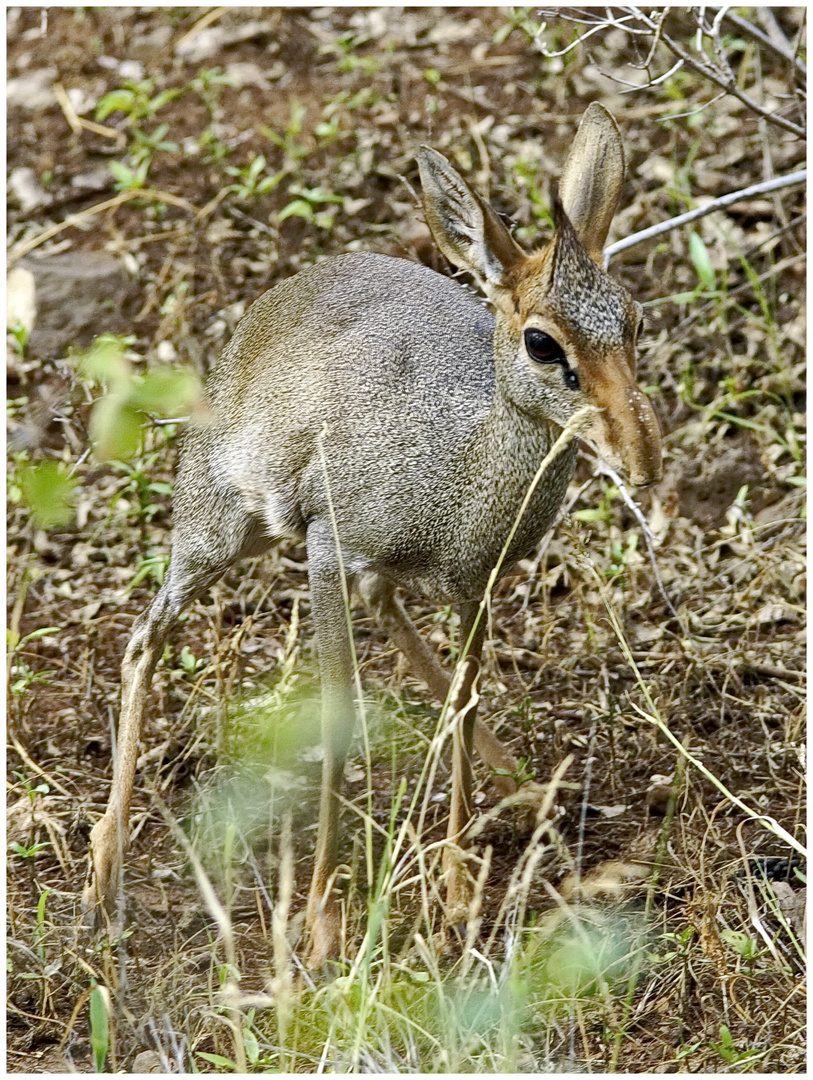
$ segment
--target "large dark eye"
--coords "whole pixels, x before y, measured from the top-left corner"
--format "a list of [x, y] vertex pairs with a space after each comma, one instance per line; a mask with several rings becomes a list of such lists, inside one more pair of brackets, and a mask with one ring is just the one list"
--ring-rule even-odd
[[540, 363], [566, 363], [564, 352], [562, 348], [554, 338], [539, 329], [533, 328], [527, 328], [524, 333], [525, 346], [531, 358]]

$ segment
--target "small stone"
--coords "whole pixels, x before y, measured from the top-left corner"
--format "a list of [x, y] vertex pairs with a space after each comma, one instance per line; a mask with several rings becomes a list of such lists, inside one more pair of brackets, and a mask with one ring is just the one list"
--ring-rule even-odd
[[39, 185], [36, 175], [31, 167], [18, 167], [11, 171], [8, 182], [9, 191], [18, 201], [22, 210], [26, 214], [38, 207], [49, 205], [52, 201], [52, 196]]
[[56, 96], [53, 89], [53, 84], [57, 74], [56, 69], [48, 67], [39, 69], [17, 77], [8, 81], [6, 91], [7, 108], [19, 107], [34, 111], [47, 108], [56, 103]]

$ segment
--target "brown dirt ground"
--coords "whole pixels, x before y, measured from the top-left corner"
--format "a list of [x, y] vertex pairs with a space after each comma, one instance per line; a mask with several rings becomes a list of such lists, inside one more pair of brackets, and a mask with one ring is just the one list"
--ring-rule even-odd
[[[414, 148], [427, 141], [480, 169], [489, 154], [493, 202], [525, 227], [532, 225], [532, 188], [507, 179], [519, 156], [532, 160], [542, 192], [561, 164], [578, 115], [597, 96], [619, 115], [628, 156], [628, 178], [617, 228], [620, 236], [685, 209], [680, 191], [711, 197], [762, 179], [767, 154], [776, 174], [800, 167], [805, 148], [790, 135], [762, 127], [731, 97], [716, 101], [697, 120], [657, 121], [714, 96], [700, 80], [686, 79], [683, 106], [655, 92], [619, 98], [595, 71], [618, 62], [627, 38], [597, 43], [594, 64], [582, 49], [562, 73], [539, 57], [520, 30], [493, 44], [506, 12], [495, 9], [232, 9], [213, 25], [256, 28], [203, 59], [180, 59], [175, 48], [201, 17], [202, 9], [22, 9], [10, 18], [9, 77], [53, 68], [58, 82], [94, 102], [128, 76], [117, 64], [135, 60], [160, 88], [186, 85], [208, 66], [261, 82], [187, 91], [143, 125], [168, 124], [167, 139], [181, 145], [209, 129], [227, 153], [156, 151], [148, 182], [194, 209], [133, 200], [62, 231], [31, 256], [106, 252], [122, 262], [129, 277], [103, 328], [134, 335], [133, 353], [152, 360], [169, 341], [177, 357], [206, 371], [245, 306], [272, 284], [322, 255], [358, 248], [435, 261], [407, 182], [417, 188]], [[619, 499], [607, 501], [586, 454], [572, 492], [572, 510], [606, 508], [597, 521], [566, 519], [533, 560], [502, 581], [495, 595], [486, 684], [491, 720], [542, 781], [571, 753], [559, 824], [563, 851], [576, 852], [584, 874], [613, 860], [652, 862], [664, 820], [655, 776], [674, 772], [677, 752], [633, 707], [644, 700], [605, 613], [592, 562], [603, 580], [650, 692], [672, 731], [729, 790], [800, 838], [803, 825], [804, 533], [795, 449], [804, 436], [804, 194], [795, 190], [733, 206], [699, 225], [730, 299], [655, 305], [642, 350], [640, 382], [651, 386], [666, 440], [666, 476], [659, 488], [638, 495], [653, 524], [664, 596], [643, 549], [611, 576], [635, 519]], [[28, 643], [15, 661], [37, 678], [9, 698], [9, 840], [45, 849], [9, 860], [9, 1070], [19, 1072], [90, 1070], [86, 1009], [71, 1015], [92, 974], [111, 980], [115, 960], [94, 951], [77, 918], [88, 834], [107, 797], [120, 661], [131, 623], [155, 590], [149, 579], [127, 588], [143, 557], [169, 549], [170, 498], [145, 492], [121, 469], [89, 458], [77, 464], [81, 485], [75, 524], [46, 533], [34, 529], [20, 503], [9, 505], [9, 595], [12, 625], [22, 636], [46, 625], [60, 631]], [[210, 919], [159, 807], [162, 801], [183, 819], [196, 792], [226, 768], [217, 704], [228, 691], [235, 701], [277, 676], [294, 607], [299, 605], [302, 670], [313, 670], [304, 551], [290, 544], [258, 565], [240, 567], [193, 609], [174, 633], [150, 703], [134, 818], [137, 834], [128, 865], [127, 1013], [119, 1025], [118, 1060], [127, 1064], [150, 1043], [148, 1018], [168, 1015], [178, 1031], [190, 1030], [173, 1011], [185, 988], [208, 978]], [[787, 857], [790, 850], [689, 767], [682, 780], [657, 894], [659, 926], [676, 934], [693, 927], [698, 948], [636, 1011], [623, 1070], [718, 1071], [724, 1064], [710, 1049], [724, 1016], [737, 1046], [769, 1047], [759, 1071], [802, 1069], [804, 1006], [791, 950], [780, 940], [781, 964], [765, 954], [746, 970], [718, 929], [749, 929], [743, 856]], [[115, 195], [107, 164], [125, 155], [113, 137], [70, 126], [58, 101], [9, 109], [9, 169], [31, 168], [50, 199], [28, 212], [11, 195], [9, 228], [12, 244]], [[17, 402], [12, 450], [78, 463], [86, 446], [90, 395], [65, 356], [100, 331], [99, 323], [68, 329], [38, 325], [24, 360], [12, 357], [8, 397]], [[385, 734], [374, 735], [373, 813], [385, 825], [399, 776], [415, 781], [422, 755], [402, 732], [405, 719], [433, 724], [437, 711], [359, 610], [358, 647], [366, 686], [396, 714]], [[643, 303], [692, 290], [696, 282], [684, 231], [624, 252], [612, 269]], [[244, 870], [233, 912], [244, 988], [263, 989], [271, 964], [256, 935], [269, 911], [257, 879], [273, 882], [273, 869]], [[485, 831], [494, 853], [483, 901], [487, 927], [525, 838], [506, 813]], [[301, 909], [316, 805], [318, 764], [304, 765], [294, 820], [297, 912]], [[294, 216], [278, 222], [293, 182], [337, 191], [348, 200], [328, 230]], [[245, 167], [260, 153], [286, 177], [274, 191], [252, 198], [226, 192], [224, 165]], [[175, 443], [156, 430], [146, 471], [151, 481], [171, 482]], [[543, 878], [560, 885], [570, 867], [552, 854], [532, 889], [531, 908], [549, 906]], [[449, 646], [450, 622], [415, 602], [412, 613], [442, 649]], [[261, 129], [285, 130], [296, 103], [304, 107], [301, 130], [280, 148]], [[331, 100], [340, 123], [334, 140], [312, 134]], [[598, 1029], [589, 1032], [590, 1070], [606, 1067], [606, 1046]], [[364, 802], [363, 772], [350, 768], [348, 799]], [[190, 676], [177, 660], [184, 645], [206, 663]], [[763, 279], [759, 296], [735, 253], [740, 248]], [[363, 897], [350, 897], [350, 936], [359, 933]], [[350, 29], [360, 40], [343, 64], [339, 36]], [[406, 939], [411, 917], [406, 900], [392, 931]], [[103, 123], [131, 138], [125, 115], [114, 111]], [[201, 1037], [196, 1049], [218, 1051], [217, 1026]], [[38, 932], [36, 903], [48, 889], [46, 917]], [[360, 859], [351, 823], [345, 857]], [[23, 787], [44, 781], [48, 790], [29, 799]], [[747, 503], [730, 510], [746, 483]], [[678, 1065], [677, 1049], [697, 1043]]]

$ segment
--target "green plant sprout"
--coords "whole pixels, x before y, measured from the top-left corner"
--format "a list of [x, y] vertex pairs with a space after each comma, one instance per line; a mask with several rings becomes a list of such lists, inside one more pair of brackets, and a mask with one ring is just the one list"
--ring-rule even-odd
[[[51, 677], [56, 674], [55, 669], [47, 669], [34, 672], [25, 659], [22, 652], [25, 646], [31, 642], [61, 632], [59, 627], [41, 627], [22, 637], [12, 630], [7, 630], [7, 644], [10, 655], [10, 681], [9, 689], [13, 696], [20, 697], [33, 685], [50, 685]], [[31, 792], [25, 784], [31, 798]]]
[[29, 331], [24, 324], [17, 319], [7, 330], [12, 339], [15, 352], [21, 357], [25, 358], [28, 343]]
[[298, 184], [291, 184], [288, 188], [288, 192], [296, 197], [283, 208], [277, 215], [277, 221], [280, 223], [290, 217], [300, 217], [322, 229], [330, 230], [335, 222], [335, 211], [319, 209], [320, 207], [331, 204], [342, 205], [344, 200], [341, 196], [336, 195], [321, 187], [308, 188]]
[[156, 516], [166, 510], [166, 505], [162, 502], [155, 502], [155, 495], [172, 496], [173, 486], [165, 481], [154, 481], [150, 479], [150, 471], [154, 466], [159, 456], [159, 452], [152, 452], [141, 456], [132, 463], [115, 459], [110, 460], [110, 464], [124, 474], [130, 481], [118, 497], [122, 498], [129, 493], [135, 494], [138, 501], [138, 515], [147, 523], [151, 522]]
[[521, 30], [531, 42], [537, 40], [545, 25], [532, 17], [536, 10], [532, 8], [521, 7], [506, 9], [507, 21], [494, 32], [492, 40], [495, 45], [502, 45], [515, 30]]
[[260, 127], [260, 132], [276, 146], [284, 152], [285, 158], [284, 171], [293, 171], [301, 160], [309, 154], [310, 148], [307, 142], [300, 140], [303, 130], [303, 123], [307, 111], [306, 106], [294, 101], [291, 105], [290, 119], [281, 135], [266, 125]]
[[125, 347], [133, 340], [112, 335], [104, 335], [96, 339], [90, 350], [78, 357], [77, 366], [86, 379], [107, 390], [94, 404], [90, 421], [90, 434], [95, 456], [102, 461], [130, 458], [136, 454], [142, 442], [142, 428], [152, 414], [167, 417], [186, 411], [203, 412], [199, 379], [192, 371], [161, 365], [142, 373], [133, 372]]
[[153, 119], [159, 110], [186, 91], [188, 87], [174, 87], [155, 93], [155, 80], [147, 79], [140, 82], [131, 82], [104, 95], [97, 104], [95, 115], [97, 121], [104, 121], [114, 112], [124, 113], [132, 138], [125, 161], [109, 161], [109, 168], [115, 180], [114, 186], [118, 191], [139, 190], [145, 187], [154, 154], [158, 151], [177, 153], [180, 148], [176, 143], [165, 140], [170, 127], [165, 123], [160, 124], [151, 132], [146, 131], [142, 125], [143, 121]]
[[242, 199], [248, 199], [262, 195], [274, 190], [278, 186], [284, 175], [284, 171], [280, 171], [274, 174], [266, 174], [266, 158], [262, 155], [258, 155], [245, 167], [227, 166], [225, 171], [231, 176], [237, 178], [235, 182], [228, 186], [226, 190], [235, 193]]
[[8, 846], [10, 851], [19, 857], [25, 859], [33, 859], [36, 855], [50, 846], [49, 842], [37, 842], [30, 845], [23, 845], [15, 841], [11, 841]]
[[169, 563], [169, 555], [164, 552], [149, 555], [141, 560], [136, 572], [124, 591], [128, 594], [144, 581], [151, 578], [158, 586], [162, 585]]

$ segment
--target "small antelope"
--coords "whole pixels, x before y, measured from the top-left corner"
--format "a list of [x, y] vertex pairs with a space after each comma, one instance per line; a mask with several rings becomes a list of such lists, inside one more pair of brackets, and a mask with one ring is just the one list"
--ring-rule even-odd
[[[549, 244], [529, 255], [520, 248], [495, 212], [434, 149], [423, 147], [418, 156], [426, 219], [438, 247], [453, 265], [474, 275], [490, 303], [493, 314], [454, 281], [416, 263], [372, 253], [346, 254], [307, 268], [259, 297], [244, 316], [207, 382], [212, 422], [190, 427], [183, 437], [177, 477], [172, 558], [165, 580], [149, 608], [136, 620], [122, 666], [122, 704], [109, 805], [91, 832], [91, 875], [82, 900], [88, 912], [115, 899], [121, 879], [141, 722], [151, 678], [169, 630], [181, 612], [239, 559], [260, 554], [281, 537], [305, 539], [322, 689], [324, 761], [315, 862], [307, 910], [311, 965], [316, 967], [340, 951], [340, 906], [334, 890], [342, 772], [354, 722], [352, 655], [343, 597], [345, 574], [437, 699], [447, 699], [451, 681], [404, 611], [396, 587], [460, 609], [460, 643], [470, 643], [453, 737], [453, 772], [449, 838], [460, 842], [471, 819], [473, 745], [510, 790], [518, 762], [474, 714], [471, 693], [484, 635], [479, 604], [538, 467], [569, 420], [587, 405], [595, 408], [591, 427], [582, 434], [611, 465], [624, 468], [634, 484], [651, 484], [661, 476], [661, 438], [656, 416], [634, 379], [642, 309], [602, 268], [602, 251], [625, 177], [623, 148], [615, 120], [595, 102], [581, 119], [554, 201], [555, 232]], [[576, 447], [571, 443], [550, 465], [531, 497], [507, 551], [504, 570], [532, 551], [555, 517], [574, 467]], [[458, 861], [447, 860], [448, 918], [459, 917], [468, 900], [467, 878]]]

